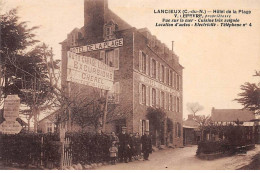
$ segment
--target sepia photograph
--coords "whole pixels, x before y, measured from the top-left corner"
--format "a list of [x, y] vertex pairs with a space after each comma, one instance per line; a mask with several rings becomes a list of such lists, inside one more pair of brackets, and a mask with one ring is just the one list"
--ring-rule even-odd
[[0, 0], [0, 170], [260, 170], [260, 1], [252, 0], [123, 0]]

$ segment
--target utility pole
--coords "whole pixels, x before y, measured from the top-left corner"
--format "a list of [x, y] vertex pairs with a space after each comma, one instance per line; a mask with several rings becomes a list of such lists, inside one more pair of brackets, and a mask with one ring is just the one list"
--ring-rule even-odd
[[105, 132], [106, 123], [107, 113], [108, 99], [108, 90], [106, 90], [105, 93], [105, 103], [104, 112], [102, 126], [103, 124], [102, 131]]

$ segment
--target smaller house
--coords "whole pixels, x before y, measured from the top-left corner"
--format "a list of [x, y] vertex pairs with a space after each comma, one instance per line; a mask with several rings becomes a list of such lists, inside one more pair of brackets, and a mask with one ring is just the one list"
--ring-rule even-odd
[[58, 111], [56, 111], [54, 112], [40, 120], [38, 124], [38, 131], [42, 133], [53, 133], [55, 132], [56, 124], [55, 125], [56, 120], [56, 116]]
[[188, 119], [184, 121], [183, 122], [183, 145], [187, 146], [188, 145], [195, 145], [201, 140], [201, 136], [200, 136], [201, 134], [199, 128], [199, 124], [194, 120], [194, 118], [195, 120], [194, 115], [190, 114], [189, 116], [188, 114]]
[[[254, 137], [254, 122], [251, 121], [255, 119], [255, 116], [253, 112], [251, 111], [240, 109], [215, 109], [214, 107], [212, 108], [211, 117], [212, 123], [216, 125], [227, 125], [231, 124], [236, 126], [237, 125], [241, 126], [243, 129], [244, 136], [248, 141], [252, 141]], [[215, 139], [224, 138], [224, 135], [223, 137], [219, 136], [215, 136]]]

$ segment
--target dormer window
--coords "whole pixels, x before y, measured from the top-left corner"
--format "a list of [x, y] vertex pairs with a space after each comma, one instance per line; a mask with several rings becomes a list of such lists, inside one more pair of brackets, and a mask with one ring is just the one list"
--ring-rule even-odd
[[111, 40], [116, 38], [115, 35], [115, 33], [114, 33], [117, 27], [117, 23], [116, 25], [113, 21], [110, 21], [104, 25], [104, 38], [105, 42], [107, 40]]

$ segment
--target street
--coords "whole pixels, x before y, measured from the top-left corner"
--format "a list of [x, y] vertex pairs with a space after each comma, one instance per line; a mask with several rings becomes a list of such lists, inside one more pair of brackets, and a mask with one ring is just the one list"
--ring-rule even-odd
[[184, 148], [166, 149], [155, 152], [149, 157], [149, 161], [137, 161], [126, 163], [118, 163], [115, 165], [108, 165], [96, 168], [99, 170], [174, 170], [229, 170], [233, 170], [241, 168], [243, 166], [248, 165], [251, 161], [253, 156], [260, 152], [260, 145], [256, 145], [255, 149], [248, 151], [246, 155], [235, 155], [230, 157], [226, 157], [208, 161], [209, 160], [204, 160], [198, 159], [195, 155], [197, 146], [186, 147]]

